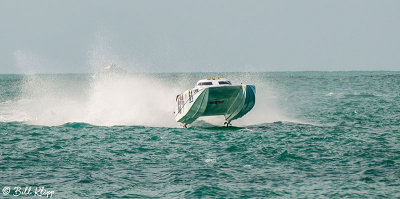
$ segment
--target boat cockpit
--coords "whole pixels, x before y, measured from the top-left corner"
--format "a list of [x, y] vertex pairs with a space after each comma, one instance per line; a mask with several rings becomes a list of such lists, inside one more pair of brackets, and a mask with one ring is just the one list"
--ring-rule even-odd
[[204, 79], [197, 82], [196, 87], [199, 88], [207, 87], [224, 86], [229, 86], [233, 84], [228, 80], [223, 78], [210, 78], [208, 79]]

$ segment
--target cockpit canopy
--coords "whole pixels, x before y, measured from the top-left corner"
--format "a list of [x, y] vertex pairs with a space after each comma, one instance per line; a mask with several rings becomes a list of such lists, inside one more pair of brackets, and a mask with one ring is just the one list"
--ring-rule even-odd
[[232, 85], [232, 83], [228, 80], [224, 78], [211, 78], [207, 79], [203, 79], [198, 81], [196, 85], [196, 87], [208, 87], [219, 86], [223, 86]]

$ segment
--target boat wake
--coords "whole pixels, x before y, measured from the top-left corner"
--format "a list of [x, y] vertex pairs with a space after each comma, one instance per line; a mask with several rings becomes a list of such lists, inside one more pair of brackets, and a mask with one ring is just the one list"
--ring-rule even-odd
[[[103, 126], [128, 125], [137, 126], [168, 127], [180, 127], [174, 118], [175, 95], [197, 80], [196, 75], [188, 74], [133, 74], [119, 68], [116, 70], [102, 70], [92, 75], [25, 75], [20, 86], [20, 93], [16, 99], [0, 102], [0, 122], [22, 122], [34, 125], [56, 126], [68, 123], [87, 123], [92, 125]], [[246, 116], [234, 121], [233, 126], [244, 126], [281, 121], [292, 121], [282, 114], [277, 103], [277, 95], [261, 80], [255, 82], [258, 88], [256, 105]], [[223, 116], [201, 117], [194, 126], [212, 125], [222, 126], [224, 122]], [[231, 79], [239, 79], [232, 75]]]
[[175, 89], [166, 84], [159, 79], [143, 75], [125, 73], [107, 72], [102, 71], [90, 77], [86, 76], [60, 75], [33, 75], [25, 76], [20, 89], [20, 95], [17, 100], [5, 102], [1, 104], [2, 119], [4, 122], [15, 121], [25, 122], [29, 124], [54, 126], [69, 123], [80, 122], [103, 126], [124, 125], [161, 126], [173, 127], [178, 126], [173, 119]]

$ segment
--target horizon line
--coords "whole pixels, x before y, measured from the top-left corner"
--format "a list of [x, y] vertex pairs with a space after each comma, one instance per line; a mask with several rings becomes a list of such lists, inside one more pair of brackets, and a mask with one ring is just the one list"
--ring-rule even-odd
[[[185, 71], [163, 72], [159, 72], [139, 71], [141, 72], [135, 71], [125, 71], [128, 73], [139, 73], [160, 74], [171, 74], [176, 73], [174, 74], [185, 73], [285, 73], [292, 72], [296, 73], [301, 72], [400, 72], [400, 68], [399, 70], [298, 70], [276, 71], [223, 71]], [[94, 74], [97, 72], [53, 72], [55, 73], [49, 72], [50, 73], [44, 72], [40, 72], [36, 73], [0, 73], [0, 75], [47, 75], [68, 74]]]

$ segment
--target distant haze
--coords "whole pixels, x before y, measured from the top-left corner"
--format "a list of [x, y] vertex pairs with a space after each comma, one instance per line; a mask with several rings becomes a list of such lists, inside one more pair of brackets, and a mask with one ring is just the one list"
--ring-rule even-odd
[[114, 63], [131, 71], [155, 72], [258, 71], [292, 71], [315, 70], [323, 71], [342, 70], [400, 70], [400, 0], [351, 0], [259, 1], [248, 0], [244, 1], [221, 0], [197, 1], [173, 1], [71, 0], [65, 1], [41, 0], [31, 1], [1, 0], [0, 5], [0, 73], [73, 73], [90, 72], [110, 63]]

